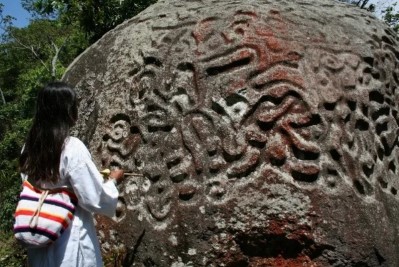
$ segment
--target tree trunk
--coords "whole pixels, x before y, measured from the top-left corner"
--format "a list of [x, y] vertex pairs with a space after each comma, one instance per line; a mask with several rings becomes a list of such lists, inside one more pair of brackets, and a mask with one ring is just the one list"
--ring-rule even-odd
[[0, 89], [0, 97], [3, 104], [4, 106], [6, 103], [5, 98], [3, 92], [1, 88]]
[[54, 42], [52, 42], [53, 47], [55, 51], [55, 53], [52, 59], [51, 66], [51, 73], [52, 79], [55, 79], [56, 77], [56, 66], [57, 62], [60, 49], [56, 46]]

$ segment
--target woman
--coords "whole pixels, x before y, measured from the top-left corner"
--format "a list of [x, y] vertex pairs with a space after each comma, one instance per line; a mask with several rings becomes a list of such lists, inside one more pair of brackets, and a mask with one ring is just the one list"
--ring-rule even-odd
[[78, 117], [76, 93], [67, 84], [60, 82], [52, 82], [46, 86], [38, 93], [36, 113], [23, 150], [20, 159], [20, 166], [22, 178], [27, 179], [37, 187], [49, 189], [56, 188], [69, 188], [76, 194], [78, 201], [73, 222], [63, 234], [50, 247], [42, 248], [28, 249], [28, 261], [30, 267], [52, 267], [65, 266], [69, 267], [76, 266], [83, 267], [102, 266], [101, 254], [93, 220], [93, 212], [110, 216], [114, 215], [117, 203], [118, 191], [115, 184], [123, 179], [124, 174], [122, 170], [113, 170], [110, 174], [111, 179], [105, 182], [92, 160], [89, 152], [83, 143], [77, 138], [69, 136], [70, 129], [75, 123]]

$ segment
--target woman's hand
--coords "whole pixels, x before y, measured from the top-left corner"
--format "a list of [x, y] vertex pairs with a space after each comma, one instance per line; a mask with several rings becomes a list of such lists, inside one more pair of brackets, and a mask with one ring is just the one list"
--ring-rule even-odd
[[124, 177], [124, 171], [121, 169], [115, 169], [111, 170], [111, 171], [109, 175], [109, 179], [115, 180], [116, 184], [118, 184], [123, 181]]

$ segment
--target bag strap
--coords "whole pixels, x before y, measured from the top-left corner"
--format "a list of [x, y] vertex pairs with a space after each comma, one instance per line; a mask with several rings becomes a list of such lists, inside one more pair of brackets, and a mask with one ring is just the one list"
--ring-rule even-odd
[[30, 228], [36, 228], [37, 226], [40, 213], [41, 209], [43, 205], [44, 201], [46, 198], [49, 192], [49, 190], [44, 190], [41, 194], [37, 208], [34, 213], [31, 219], [30, 220], [29, 224]]
[[29, 179], [25, 179], [23, 182], [23, 184], [28, 186], [30, 188], [36, 192], [41, 194], [43, 192], [47, 190], [48, 192], [48, 194], [61, 193], [67, 194], [73, 201], [77, 202], [77, 200], [78, 200], [76, 195], [71, 189], [67, 188], [62, 188], [64, 187], [58, 188], [48, 189], [39, 187], [30, 182]]

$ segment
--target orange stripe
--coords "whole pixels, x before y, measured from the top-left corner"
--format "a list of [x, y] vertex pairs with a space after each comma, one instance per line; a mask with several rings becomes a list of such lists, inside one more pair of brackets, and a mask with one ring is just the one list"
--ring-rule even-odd
[[21, 211], [25, 212], [29, 212], [34, 213], [35, 211], [35, 210], [20, 208], [16, 210], [15, 214], [16, 214]]
[[42, 191], [33, 187], [26, 179], [23, 183], [23, 186], [25, 186], [32, 190], [33, 191], [35, 191], [37, 193], [41, 193]]
[[[62, 225], [64, 229], [68, 227], [68, 222], [61, 217], [54, 215], [53, 215], [46, 213], [40, 212], [39, 215], [39, 217], [45, 218], [50, 220], [55, 221], [61, 224], [63, 224]], [[34, 213], [34, 211], [29, 210], [25, 210], [21, 209], [16, 211], [15, 216], [21, 216], [19, 215], [26, 216], [32, 216]], [[68, 213], [68, 217], [72, 220], [71, 215], [72, 214]]]

